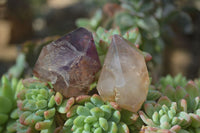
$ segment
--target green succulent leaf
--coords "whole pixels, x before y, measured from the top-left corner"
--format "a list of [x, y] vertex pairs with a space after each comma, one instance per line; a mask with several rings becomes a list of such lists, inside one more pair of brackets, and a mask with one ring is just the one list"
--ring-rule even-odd
[[108, 122], [105, 118], [101, 117], [99, 119], [99, 124], [101, 128], [105, 131], [109, 130], [108, 129]]
[[1, 113], [0, 114], [0, 118], [1, 122], [0, 120], [0, 125], [4, 124], [8, 119], [9, 118], [7, 114]]
[[77, 114], [80, 115], [86, 116], [90, 115], [90, 111], [87, 107], [81, 106], [80, 105], [77, 109]]
[[0, 96], [0, 105], [1, 109], [0, 107], [0, 113], [9, 113], [11, 111], [12, 107], [12, 101], [8, 98], [4, 96]]

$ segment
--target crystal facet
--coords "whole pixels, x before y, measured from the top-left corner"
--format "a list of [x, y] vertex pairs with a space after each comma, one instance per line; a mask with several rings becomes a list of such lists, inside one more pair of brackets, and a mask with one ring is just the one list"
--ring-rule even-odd
[[104, 100], [109, 101], [113, 101], [120, 105], [119, 106], [123, 108], [134, 112], [138, 111], [141, 106], [145, 100], [148, 92], [149, 80], [148, 72], [143, 54], [135, 47], [130, 46], [128, 41], [127, 41], [118, 35], [114, 35], [112, 39], [112, 41], [108, 51], [106, 57], [102, 70], [98, 83], [97, 88], [99, 93]]
[[62, 93], [66, 97], [77, 96], [82, 94], [86, 94], [89, 90], [89, 85], [93, 82], [95, 75], [101, 68], [100, 63], [94, 42], [93, 40], [92, 33], [83, 28], [80, 28], [76, 30], [51, 43], [47, 45], [43, 48], [37, 61], [35, 65], [34, 71], [34, 75], [39, 78], [45, 81], [51, 81], [53, 85], [55, 90]]

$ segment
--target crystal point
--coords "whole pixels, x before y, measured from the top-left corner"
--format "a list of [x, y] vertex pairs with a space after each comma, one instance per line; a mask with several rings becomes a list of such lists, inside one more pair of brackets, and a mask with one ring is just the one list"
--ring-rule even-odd
[[110, 46], [106, 56], [105, 60], [100, 77], [98, 83], [97, 88], [99, 93], [104, 100], [113, 101], [120, 105], [119, 106], [123, 108], [134, 112], [138, 111], [141, 106], [145, 100], [148, 92], [149, 82], [149, 78], [147, 69], [144, 57], [142, 53], [135, 47], [130, 46], [128, 41], [127, 41], [118, 35], [114, 35]]
[[101, 68], [99, 59], [93, 39], [92, 33], [83, 28], [80, 28], [76, 30], [47, 45], [43, 47], [39, 57], [35, 65], [34, 71], [34, 75], [39, 78], [45, 81], [50, 81], [53, 85], [55, 90], [62, 93], [66, 97], [77, 96], [82, 94], [86, 94], [89, 90], [89, 85], [93, 82], [95, 75]]

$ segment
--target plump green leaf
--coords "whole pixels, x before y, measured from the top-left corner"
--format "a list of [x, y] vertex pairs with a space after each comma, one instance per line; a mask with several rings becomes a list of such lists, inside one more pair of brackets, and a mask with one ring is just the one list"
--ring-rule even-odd
[[35, 129], [38, 130], [42, 130], [47, 129], [51, 127], [53, 122], [52, 120], [45, 120], [41, 122], [37, 122], [35, 125]]
[[103, 110], [105, 115], [104, 114], [104, 118], [109, 119], [110, 118], [112, 114], [112, 110], [111, 106], [107, 105], [102, 105], [100, 108]]
[[92, 103], [99, 107], [103, 105], [104, 103], [100, 96], [96, 95], [93, 95], [90, 99]]
[[47, 107], [47, 104], [48, 106], [47, 100], [39, 100], [35, 103], [38, 109], [43, 109]]
[[76, 117], [72, 117], [68, 119], [67, 119], [65, 123], [64, 122], [64, 126], [69, 127], [73, 125], [73, 122]]
[[84, 130], [89, 132], [91, 128], [91, 125], [87, 123], [85, 123], [84, 126]]
[[1, 113], [0, 114], [0, 125], [4, 124], [8, 119], [9, 118], [7, 114]]
[[121, 113], [117, 110], [116, 111], [115, 110], [113, 114], [110, 119], [110, 120], [115, 122], [116, 124], [120, 122], [121, 117]]
[[57, 105], [60, 105], [62, 102], [63, 98], [62, 94], [61, 94], [58, 92], [56, 92], [56, 94], [54, 98]]
[[51, 108], [51, 109], [45, 111], [44, 113], [44, 117], [45, 119], [49, 119], [53, 117], [54, 117], [56, 111], [55, 108]]
[[150, 90], [148, 91], [147, 100], [156, 100], [161, 97], [161, 93], [159, 91], [155, 90]]
[[115, 122], [111, 122], [107, 123], [109, 124], [108, 132], [111, 133], [117, 133], [118, 132], [118, 128]]
[[76, 125], [78, 127], [83, 127], [84, 125], [84, 121], [86, 117], [87, 116], [79, 116], [73, 121], [74, 125]]
[[107, 131], [108, 129], [108, 123], [106, 119], [102, 117], [100, 117], [99, 120], [99, 124], [104, 131]]
[[94, 133], [102, 133], [102, 129], [99, 127], [100, 128], [96, 128], [94, 131]]
[[90, 102], [86, 102], [85, 104], [85, 108], [86, 107], [90, 109], [94, 108], [96, 106]]
[[[58, 106], [57, 111], [62, 114], [66, 113], [66, 110], [67, 100], [64, 100], [60, 106]], [[50, 98], [50, 100], [51, 100], [51, 99]], [[53, 100], [54, 102], [54, 99]], [[50, 103], [50, 102], [49, 101], [49, 103]]]
[[98, 120], [97, 119], [95, 116], [87, 116], [85, 120], [83, 121], [86, 123], [92, 123]]
[[129, 133], [130, 132], [128, 127], [125, 123], [121, 122], [117, 125], [118, 129], [118, 133]]
[[80, 115], [89, 116], [90, 114], [90, 110], [86, 107], [82, 106], [78, 106], [77, 110], [77, 114]]
[[149, 115], [149, 117], [153, 115], [154, 111], [155, 111], [153, 105], [148, 103], [144, 104], [144, 110], [147, 115], [148, 117]]
[[171, 105], [171, 101], [168, 97], [164, 96], [162, 97], [158, 100], [158, 104], [162, 105], [166, 105], [168, 107], [172, 106]]
[[91, 109], [90, 112], [92, 115], [98, 118], [100, 117], [104, 117], [104, 113], [99, 107], [95, 107]]
[[9, 113], [10, 112], [12, 107], [12, 103], [10, 99], [4, 96], [0, 96], [0, 113]]

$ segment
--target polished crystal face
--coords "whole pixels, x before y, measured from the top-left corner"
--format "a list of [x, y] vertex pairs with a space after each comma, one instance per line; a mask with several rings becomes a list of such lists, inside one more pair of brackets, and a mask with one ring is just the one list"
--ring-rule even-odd
[[80, 28], [76, 30], [45, 46], [43, 48], [37, 61], [35, 65], [34, 71], [34, 75], [42, 80], [46, 81], [50, 81], [53, 85], [55, 90], [60, 92], [66, 97], [77, 96], [82, 94], [86, 94], [89, 90], [89, 86], [94, 80], [95, 74], [101, 69], [100, 63], [95, 45], [93, 40], [92, 33], [83, 28]]
[[134, 112], [138, 111], [141, 106], [145, 100], [148, 92], [149, 82], [149, 78], [147, 69], [144, 57], [142, 53], [135, 47], [130, 46], [128, 41], [127, 41], [118, 35], [114, 35], [105, 59], [105, 61], [98, 82], [97, 88], [99, 93], [104, 100], [109, 101], [115, 101], [119, 106], [123, 108]]

